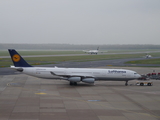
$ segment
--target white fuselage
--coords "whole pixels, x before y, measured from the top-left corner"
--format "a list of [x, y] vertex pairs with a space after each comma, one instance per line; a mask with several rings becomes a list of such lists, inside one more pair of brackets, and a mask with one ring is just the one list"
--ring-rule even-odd
[[97, 54], [98, 52], [98, 50], [90, 50], [88, 51], [87, 52], [87, 53], [92, 54]]
[[[66, 79], [66, 76], [72, 77], [73, 76], [90, 78], [94, 78], [96, 80], [108, 80], [123, 81], [136, 79], [140, 77], [141, 76], [134, 71], [122, 69], [101, 69], [77, 68], [60, 68], [54, 67], [56, 68], [44, 67], [20, 67], [23, 69], [22, 73], [33, 76], [42, 78], [55, 79]], [[50, 73], [53, 72], [54, 74], [54, 75]], [[16, 69], [17, 69], [17, 67], [13, 67]]]
[[83, 50], [83, 52], [90, 54], [98, 54], [98, 50]]

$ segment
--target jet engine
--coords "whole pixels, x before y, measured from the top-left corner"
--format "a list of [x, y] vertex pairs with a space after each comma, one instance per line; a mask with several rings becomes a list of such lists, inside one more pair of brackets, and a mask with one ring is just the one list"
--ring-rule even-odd
[[95, 79], [93, 78], [84, 78], [83, 77], [82, 82], [90, 83], [94, 83]]
[[81, 81], [81, 77], [69, 77], [67, 80], [71, 82], [80, 82]]

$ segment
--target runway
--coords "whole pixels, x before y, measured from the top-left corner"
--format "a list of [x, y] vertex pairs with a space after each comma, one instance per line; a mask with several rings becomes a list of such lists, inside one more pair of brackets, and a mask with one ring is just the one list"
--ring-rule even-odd
[[[61, 56], [87, 56], [92, 54], [83, 53], [85, 54], [68, 54], [54, 55], [23, 55], [21, 56], [25, 58], [30, 57], [48, 57]], [[144, 53], [144, 54], [148, 53], [146, 54], [151, 53], [155, 53], [160, 52], [160, 51], [144, 51], [146, 52], [142, 51], [144, 52], [127, 52], [113, 53], [104, 52], [106, 53], [101, 52], [103, 53], [99, 52], [98, 55], [110, 55], [123, 54], [139, 54]], [[10, 56], [0, 56], [0, 58], [10, 58]]]
[[[99, 120], [137, 120], [141, 119], [150, 120], [160, 120], [160, 85], [160, 81], [153, 80], [153, 86], [136, 86], [135, 84], [136, 80], [129, 81], [129, 86], [125, 86], [123, 82], [118, 82], [106, 81], [96, 82], [95, 85], [92, 85], [84, 83], [80, 83], [76, 86], [70, 86], [68, 81], [58, 80], [54, 80], [42, 79], [29, 76], [22, 74], [15, 73], [10, 75], [0, 75], [0, 120], [54, 120]], [[150, 72], [154, 70], [158, 72], [160, 68], [156, 68], [128, 67], [124, 69], [129, 69], [134, 70], [141, 74]], [[118, 68], [124, 68], [122, 67], [115, 67]], [[108, 68], [113, 68], [112, 66]]]

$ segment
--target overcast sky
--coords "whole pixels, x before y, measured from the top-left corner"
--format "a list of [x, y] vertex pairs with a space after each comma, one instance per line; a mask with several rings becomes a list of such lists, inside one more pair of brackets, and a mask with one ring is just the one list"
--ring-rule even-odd
[[58, 43], [81, 44], [160, 44], [160, 0], [0, 0], [0, 43]]

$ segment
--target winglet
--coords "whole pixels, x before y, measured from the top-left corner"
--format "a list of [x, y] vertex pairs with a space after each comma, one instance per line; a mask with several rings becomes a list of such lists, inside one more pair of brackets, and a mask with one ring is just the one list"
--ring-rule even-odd
[[33, 67], [27, 63], [18, 53], [16, 50], [12, 49], [8, 49], [9, 52], [11, 57], [12, 61], [13, 62], [15, 67]]

